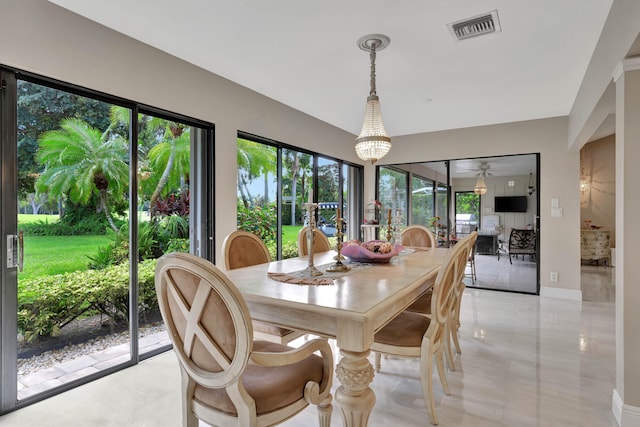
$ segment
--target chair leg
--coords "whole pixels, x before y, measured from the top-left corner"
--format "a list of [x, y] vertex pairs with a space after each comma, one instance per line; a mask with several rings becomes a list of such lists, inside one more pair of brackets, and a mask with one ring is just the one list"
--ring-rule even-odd
[[446, 378], [446, 373], [444, 365], [444, 357], [442, 349], [435, 354], [436, 365], [442, 386], [443, 386], [443, 390], [446, 395], [450, 395], [450, 392], [448, 382]]
[[452, 319], [451, 336], [453, 340], [456, 350], [457, 354], [461, 354], [461, 350], [459, 341], [458, 336], [458, 331], [457, 333], [458, 327], [457, 328], [455, 324], [457, 322], [454, 315], [453, 315]]
[[379, 352], [375, 352], [375, 369], [376, 373], [379, 373], [381, 369], [381, 353]]
[[472, 284], [475, 284], [477, 278], [475, 261], [476, 260], [472, 259], [471, 264]]
[[317, 408], [319, 419], [319, 427], [330, 427], [331, 423], [332, 407], [331, 400], [332, 402], [332, 397], [330, 394], [326, 399], [317, 406]]
[[445, 325], [444, 338], [444, 344], [446, 355], [448, 365], [451, 371], [455, 371], [455, 365], [453, 356], [453, 352], [451, 346], [451, 337], [455, 329], [452, 324], [453, 316], [452, 314], [447, 320]]
[[430, 347], [427, 355], [422, 353], [420, 367], [421, 365], [421, 382], [425, 403], [430, 409], [431, 421], [433, 425], [438, 425], [438, 420], [436, 412], [435, 403], [433, 396], [433, 355]]

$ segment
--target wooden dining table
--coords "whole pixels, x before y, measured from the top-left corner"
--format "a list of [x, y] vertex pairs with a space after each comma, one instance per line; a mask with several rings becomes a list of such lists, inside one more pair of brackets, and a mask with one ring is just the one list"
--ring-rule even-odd
[[[320, 278], [334, 278], [326, 282], [332, 284], [298, 284], [282, 282], [271, 278], [272, 273], [294, 275], [308, 267], [308, 257], [299, 257], [230, 270], [225, 272], [244, 296], [253, 319], [322, 336], [335, 338], [341, 357], [336, 367], [336, 375], [340, 383], [335, 395], [335, 400], [341, 410], [345, 427], [365, 427], [375, 403], [375, 395], [369, 385], [373, 381], [374, 370], [368, 358], [375, 333], [416, 300], [420, 294], [432, 286], [439, 269], [449, 253], [449, 249], [438, 248], [422, 249], [408, 249], [385, 264], [353, 264], [350, 273], [325, 273]], [[314, 264], [322, 271], [324, 266], [334, 263], [335, 251], [314, 254]]]

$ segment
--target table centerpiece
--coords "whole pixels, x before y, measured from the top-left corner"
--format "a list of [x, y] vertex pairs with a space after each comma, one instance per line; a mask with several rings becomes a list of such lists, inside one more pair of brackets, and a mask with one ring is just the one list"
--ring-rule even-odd
[[373, 263], [388, 263], [392, 258], [400, 253], [404, 248], [400, 245], [395, 245], [389, 242], [378, 240], [373, 240], [365, 242], [360, 242], [356, 240], [352, 240], [343, 244], [342, 250], [342, 254], [354, 262]]

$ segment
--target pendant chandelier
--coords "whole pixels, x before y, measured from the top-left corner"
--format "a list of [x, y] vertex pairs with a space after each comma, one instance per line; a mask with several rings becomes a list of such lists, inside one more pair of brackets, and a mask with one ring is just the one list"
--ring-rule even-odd
[[482, 195], [486, 193], [487, 192], [487, 188], [484, 177], [485, 177], [484, 171], [478, 178], [476, 184], [474, 188], [474, 193], [478, 195]]
[[370, 61], [371, 65], [370, 80], [370, 91], [367, 101], [363, 125], [360, 133], [356, 140], [356, 144], [355, 149], [358, 157], [365, 161], [371, 161], [372, 164], [384, 156], [390, 151], [391, 145], [391, 140], [384, 127], [379, 100], [376, 92], [375, 75], [375, 63], [376, 51], [382, 50], [388, 46], [390, 42], [390, 38], [381, 34], [372, 34], [361, 37], [357, 43], [360, 49], [370, 52]]
[[535, 187], [533, 186], [533, 182], [532, 173], [530, 173], [529, 183], [527, 191], [528, 195], [531, 196], [535, 191]]

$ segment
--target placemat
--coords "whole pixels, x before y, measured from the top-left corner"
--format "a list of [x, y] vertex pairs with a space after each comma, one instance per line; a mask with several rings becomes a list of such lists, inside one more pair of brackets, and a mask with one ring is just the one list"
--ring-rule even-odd
[[325, 270], [335, 263], [329, 263], [317, 266], [315, 267], [324, 274], [322, 276], [310, 277], [303, 275], [304, 270], [287, 273], [275, 273], [269, 272], [267, 273], [269, 278], [280, 282], [302, 285], [332, 285], [334, 280], [362, 270], [372, 266], [368, 264], [356, 263], [344, 263], [352, 269], [346, 272], [328, 272]]

